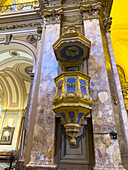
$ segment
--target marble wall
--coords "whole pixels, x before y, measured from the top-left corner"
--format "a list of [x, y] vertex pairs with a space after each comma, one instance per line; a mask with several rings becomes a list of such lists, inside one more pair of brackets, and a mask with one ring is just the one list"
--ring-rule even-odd
[[37, 106], [37, 111], [36, 111], [34, 127], [33, 144], [31, 154], [31, 159], [30, 164], [35, 164], [37, 163], [43, 165], [53, 165], [54, 163], [54, 141], [55, 121], [55, 114], [52, 110], [53, 105], [52, 104], [52, 98], [54, 97], [55, 91], [55, 86], [54, 79], [57, 75], [58, 69], [58, 63], [55, 57], [52, 46], [57, 39], [59, 38], [60, 32], [60, 24], [53, 24], [49, 25], [46, 25], [46, 29], [45, 36], [43, 58], [41, 72], [40, 82], [39, 86], [39, 90]]
[[95, 168], [93, 169], [113, 169], [117, 168], [119, 169], [123, 169], [120, 154], [118, 142], [117, 140], [111, 140], [109, 133], [112, 131], [116, 131], [113, 109], [111, 96], [108, 78], [105, 60], [104, 51], [102, 42], [101, 29], [100, 31], [99, 19], [93, 19], [91, 20], [84, 20], [84, 24], [85, 36], [87, 38], [91, 41], [91, 51], [90, 56], [88, 62], [88, 71], [90, 78], [91, 76], [90, 87], [90, 94], [93, 99], [92, 108], [93, 130], [94, 135], [95, 155]]
[[121, 88], [120, 82], [119, 78], [116, 64], [113, 51], [110, 35], [109, 31], [106, 35], [107, 36], [107, 40], [108, 46], [110, 57], [110, 61], [112, 69], [115, 82], [115, 87], [112, 91], [117, 90], [117, 95], [115, 95], [117, 100], [117, 103], [114, 108], [115, 108], [115, 117], [117, 129], [118, 137], [118, 139], [120, 147], [121, 155], [123, 164], [128, 170], [128, 118], [124, 103], [124, 101]]

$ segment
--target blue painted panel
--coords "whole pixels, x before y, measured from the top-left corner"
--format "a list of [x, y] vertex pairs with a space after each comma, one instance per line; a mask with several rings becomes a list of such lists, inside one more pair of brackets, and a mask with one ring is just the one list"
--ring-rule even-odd
[[58, 86], [62, 85], [62, 81], [63, 82], [61, 79], [58, 83]]
[[67, 85], [67, 93], [70, 92], [74, 92], [75, 94], [75, 85], [74, 85], [70, 87]]
[[72, 135], [74, 132], [74, 131], [70, 131]]
[[57, 95], [61, 95], [62, 91], [62, 83], [63, 81], [62, 80], [58, 82]]
[[62, 86], [59, 88], [57, 88], [57, 95], [61, 95], [62, 91]]
[[87, 94], [87, 89], [85, 87], [85, 89], [81, 87], [81, 94]]
[[80, 79], [80, 84], [83, 85], [87, 85], [85, 80]]
[[71, 83], [69, 84], [75, 83], [75, 78], [69, 78], [71, 79], [67, 79], [67, 83]]
[[79, 113], [78, 116], [77, 124], [78, 124], [83, 116], [83, 113]]
[[65, 122], [66, 124], [67, 122], [66, 117], [64, 113], [62, 111], [61, 115], [63, 118]]
[[87, 92], [86, 85], [87, 85], [85, 80], [80, 79], [80, 83], [82, 87], [83, 86], [82, 88], [81, 86], [81, 94], [87, 94]]
[[72, 83], [75, 83], [75, 78], [69, 78], [71, 79], [67, 79], [67, 83], [70, 83], [68, 84], [67, 85], [67, 93], [70, 92], [74, 92], [75, 94], [75, 84]]
[[71, 123], [73, 123], [73, 119], [75, 115], [75, 112], [71, 111], [69, 112], [68, 113], [68, 114], [70, 118]]
[[74, 72], [78, 70], [76, 70], [70, 70], [67, 72]]

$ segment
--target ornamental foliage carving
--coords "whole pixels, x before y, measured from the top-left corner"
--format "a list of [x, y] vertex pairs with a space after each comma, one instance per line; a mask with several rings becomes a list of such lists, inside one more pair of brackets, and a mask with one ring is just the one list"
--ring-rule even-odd
[[82, 13], [83, 17], [83, 19], [94, 18], [99, 17], [99, 16], [103, 18], [104, 15], [102, 9], [102, 5], [99, 1], [98, 3], [86, 5], [81, 5], [80, 8], [80, 12]]
[[103, 22], [106, 32], [109, 32], [111, 27], [112, 21], [112, 17], [107, 17], [109, 18], [105, 18], [103, 21]]
[[99, 2], [86, 5], [80, 5], [80, 11], [82, 14], [84, 20], [89, 19], [100, 18], [101, 24], [105, 29], [106, 32], [109, 32], [111, 24], [112, 24], [112, 18], [107, 16], [109, 16], [109, 10], [108, 12], [109, 7], [109, 3], [104, 3], [104, 2], [100, 0]]
[[58, 8], [60, 9], [54, 9], [50, 10], [44, 9], [42, 14], [42, 18], [45, 19], [46, 23], [56, 23], [60, 22], [61, 17], [63, 14], [63, 8]]
[[32, 22], [30, 23], [17, 24], [9, 25], [4, 25], [0, 26], [0, 30], [5, 30], [16, 29], [27, 28], [34, 27], [41, 26], [41, 23], [39, 22], [33, 22], [35, 23]]

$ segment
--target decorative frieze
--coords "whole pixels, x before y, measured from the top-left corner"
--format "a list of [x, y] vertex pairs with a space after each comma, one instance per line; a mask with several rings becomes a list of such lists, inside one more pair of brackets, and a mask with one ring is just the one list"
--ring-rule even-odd
[[8, 25], [4, 25], [0, 26], [0, 31], [3, 30], [9, 30], [16, 29], [27, 28], [34, 27], [41, 26], [41, 22], [30, 22], [30, 23], [16, 24], [10, 25], [12, 24]]

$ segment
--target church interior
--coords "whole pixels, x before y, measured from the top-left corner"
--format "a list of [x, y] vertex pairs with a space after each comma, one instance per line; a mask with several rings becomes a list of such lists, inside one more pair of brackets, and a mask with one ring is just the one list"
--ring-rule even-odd
[[19, 170], [93, 170], [128, 170], [128, 12], [127, 8], [128, 4], [127, 0], [122, 1], [118, 0], [18, 0], [0, 0], [0, 170], [14, 169]]

